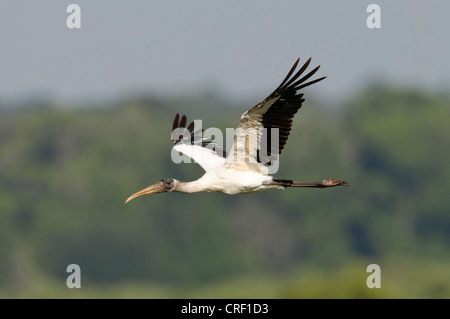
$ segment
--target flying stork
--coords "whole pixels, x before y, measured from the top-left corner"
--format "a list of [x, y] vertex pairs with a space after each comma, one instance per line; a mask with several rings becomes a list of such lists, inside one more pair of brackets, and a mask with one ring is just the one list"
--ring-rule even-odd
[[[190, 182], [183, 182], [173, 178], [165, 178], [155, 184], [138, 191], [127, 199], [126, 203], [139, 196], [167, 192], [177, 192], [192, 193], [205, 191], [210, 192], [220, 192], [231, 195], [244, 194], [273, 189], [284, 189], [288, 187], [312, 187], [323, 188], [348, 185], [344, 180], [329, 179], [318, 182], [301, 182], [288, 179], [280, 179], [270, 176], [268, 167], [281, 153], [285, 145], [290, 132], [293, 118], [305, 100], [299, 91], [326, 78], [326, 76], [307, 82], [318, 70], [320, 65], [302, 77], [303, 74], [311, 62], [311, 57], [304, 64], [293, 76], [300, 59], [296, 61], [283, 81], [268, 97], [249, 110], [242, 114], [233, 145], [228, 155], [217, 146], [211, 147], [214, 143], [201, 137], [202, 130], [196, 132], [193, 121], [186, 129], [187, 119], [184, 114], [181, 118], [177, 113], [173, 121], [172, 134], [173, 149], [186, 155], [194, 160], [205, 170], [205, 174], [197, 180]], [[278, 134], [278, 144], [274, 148], [271, 143], [267, 143], [271, 134]], [[187, 134], [179, 134], [179, 130], [186, 130]]]

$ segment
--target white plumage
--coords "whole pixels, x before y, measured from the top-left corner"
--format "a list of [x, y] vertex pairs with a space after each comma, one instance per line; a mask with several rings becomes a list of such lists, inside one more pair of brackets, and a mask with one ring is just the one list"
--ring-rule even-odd
[[213, 169], [221, 166], [225, 164], [226, 160], [225, 158], [217, 155], [213, 150], [197, 145], [188, 144], [184, 143], [178, 143], [173, 147], [173, 151], [181, 152], [182, 153], [189, 157], [197, 163], [207, 172]]
[[[320, 68], [317, 67], [304, 76], [300, 77], [310, 64], [311, 58], [294, 74], [300, 59], [298, 59], [280, 85], [265, 99], [252, 108], [242, 114], [233, 145], [227, 157], [217, 144], [202, 138], [202, 130], [195, 131], [194, 121], [186, 129], [187, 119], [185, 115], [181, 117], [177, 114], [173, 122], [172, 130], [173, 152], [180, 152], [191, 158], [205, 170], [205, 174], [198, 180], [191, 182], [182, 182], [172, 178], [167, 178], [136, 193], [129, 197], [126, 202], [142, 195], [166, 192], [184, 192], [189, 193], [205, 191], [221, 192], [230, 195], [251, 193], [271, 189], [283, 189], [287, 187], [319, 187], [319, 188], [348, 185], [345, 181], [332, 179], [324, 180], [320, 182], [297, 182], [292, 180], [272, 178], [269, 174], [269, 169], [281, 153], [285, 145], [291, 129], [292, 119], [304, 101], [303, 94], [297, 91], [324, 79], [325, 77], [306, 82]], [[271, 143], [275, 139], [275, 144]]]

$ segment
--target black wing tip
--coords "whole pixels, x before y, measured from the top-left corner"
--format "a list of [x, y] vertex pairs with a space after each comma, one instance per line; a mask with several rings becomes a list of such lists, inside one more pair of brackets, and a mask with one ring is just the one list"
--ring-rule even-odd
[[302, 58], [298, 57], [294, 64], [279, 86], [272, 92], [270, 96], [276, 95], [299, 90], [300, 89], [322, 80], [327, 77], [323, 77], [316, 81], [316, 80], [309, 82], [305, 84], [302, 84], [318, 71], [320, 67], [320, 65], [316, 67], [306, 75], [301, 78], [300, 77], [306, 70], [311, 62], [313, 57], [309, 57], [305, 62], [295, 74], [294, 73], [297, 68], [301, 59]]
[[184, 128], [186, 127], [187, 119], [186, 115], [183, 115], [180, 120], [179, 125], [179, 127]]
[[[180, 119], [180, 113], [176, 113], [176, 114], [173, 121], [172, 130], [176, 129], [177, 128], [185, 128], [187, 123], [187, 117], [186, 115], [182, 115]], [[193, 122], [189, 124], [189, 126], [193, 125]]]
[[[289, 74], [289, 78], [285, 79], [282, 83], [277, 89], [276, 91], [281, 91], [280, 94], [284, 91], [289, 91], [294, 90], [296, 91], [313, 84], [323, 80], [327, 77], [325, 76], [321, 77], [318, 79], [306, 83], [304, 82], [311, 77], [320, 69], [321, 65], [316, 66], [315, 68], [302, 77], [300, 77], [306, 70], [309, 66], [312, 60], [312, 56], [306, 60], [306, 61], [298, 71], [292, 76], [292, 68]], [[297, 66], [297, 62], [300, 61], [299, 57], [296, 62], [295, 66]]]
[[[201, 140], [203, 135], [204, 129], [202, 128], [195, 131], [195, 123], [193, 120], [186, 128], [187, 120], [187, 115], [182, 115], [180, 120], [180, 115], [178, 112], [175, 116], [173, 123], [171, 136], [171, 140], [173, 144], [177, 144], [181, 142], [185, 142], [189, 141], [189, 143], [194, 143], [195, 140]], [[190, 138], [186, 139], [184, 135], [180, 134], [176, 136], [175, 132], [176, 129], [182, 129], [184, 133], [186, 129], [189, 133]]]
[[174, 118], [172, 126], [172, 131], [173, 131], [178, 127], [179, 119], [179, 113], [177, 113]]
[[190, 123], [188, 127], [186, 128], [187, 121], [187, 117], [186, 115], [182, 115], [180, 120], [180, 114], [178, 113], [177, 112], [174, 118], [172, 128], [171, 139], [174, 144], [176, 144], [182, 141], [183, 141], [183, 135], [179, 135], [179, 136], [174, 135], [174, 131], [179, 128], [188, 130], [191, 134], [191, 136], [194, 129], [194, 122]]

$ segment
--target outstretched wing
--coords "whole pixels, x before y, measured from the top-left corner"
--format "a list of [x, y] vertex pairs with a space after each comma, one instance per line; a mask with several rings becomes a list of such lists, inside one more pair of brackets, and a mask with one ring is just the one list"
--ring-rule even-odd
[[305, 64], [293, 75], [297, 67], [300, 59], [297, 60], [281, 84], [264, 100], [249, 110], [242, 114], [240, 123], [236, 134], [235, 141], [226, 162], [257, 162], [270, 165], [272, 160], [276, 160], [281, 153], [287, 141], [291, 129], [293, 117], [300, 108], [304, 102], [303, 93], [298, 93], [298, 91], [322, 80], [327, 77], [323, 77], [307, 82], [306, 81], [317, 72], [320, 66], [318, 66], [302, 77], [302, 75], [310, 64], [311, 58], [305, 62]]
[[184, 114], [180, 119], [178, 112], [174, 119], [172, 129], [171, 139], [174, 144], [173, 150], [180, 152], [191, 158], [197, 163], [206, 171], [224, 165], [226, 155], [225, 153], [218, 144], [211, 140], [205, 139], [202, 136], [203, 130], [201, 129], [195, 131], [195, 125], [193, 121], [186, 129], [187, 118]]

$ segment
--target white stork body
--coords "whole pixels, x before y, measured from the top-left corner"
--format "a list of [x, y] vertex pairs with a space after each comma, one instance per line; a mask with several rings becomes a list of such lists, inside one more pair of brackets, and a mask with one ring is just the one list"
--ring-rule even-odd
[[[211, 192], [220, 192], [231, 195], [251, 193], [271, 189], [283, 189], [287, 187], [320, 187], [347, 186], [346, 181], [330, 179], [319, 182], [297, 182], [290, 180], [276, 179], [269, 175], [269, 168], [273, 160], [277, 159], [284, 147], [291, 129], [292, 119], [304, 101], [302, 93], [296, 93], [301, 89], [324, 79], [325, 77], [306, 82], [320, 68], [317, 67], [307, 74], [300, 78], [310, 63], [310, 59], [293, 75], [299, 61], [299, 58], [278, 88], [264, 100], [242, 114], [234, 143], [228, 156], [216, 145], [211, 141], [203, 139], [201, 130], [194, 131], [194, 121], [186, 128], [187, 118], [183, 115], [180, 120], [179, 113], [175, 117], [172, 128], [172, 140], [174, 144], [173, 150], [189, 156], [205, 170], [205, 174], [198, 180], [191, 182], [182, 182], [172, 178], [167, 178], [136, 193], [129, 197], [126, 202], [142, 195], [164, 192], [180, 192], [191, 193], [204, 191]], [[278, 133], [278, 143], [274, 146], [270, 143], [273, 132]]]
[[175, 187], [176, 191], [180, 191], [189, 193], [205, 191], [210, 192], [220, 192], [231, 195], [251, 193], [271, 189], [283, 189], [283, 186], [271, 184], [272, 180], [272, 177], [265, 174], [259, 170], [259, 164], [246, 163], [242, 164], [231, 164], [227, 163], [220, 167], [214, 168], [208, 171], [199, 179], [193, 182], [179, 182]]

